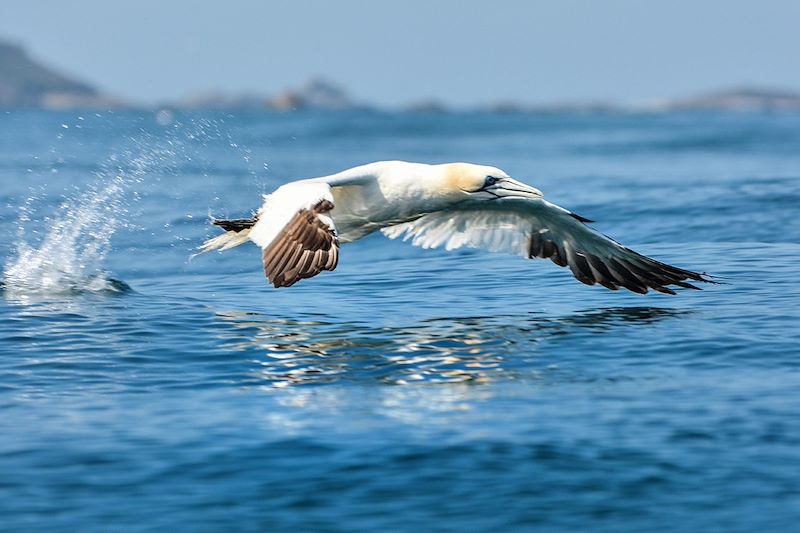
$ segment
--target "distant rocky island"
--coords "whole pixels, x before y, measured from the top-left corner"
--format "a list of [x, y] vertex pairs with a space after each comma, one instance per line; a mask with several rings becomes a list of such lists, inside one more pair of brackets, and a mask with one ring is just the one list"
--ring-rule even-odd
[[14, 44], [0, 41], [0, 107], [29, 107], [51, 109], [92, 108], [109, 108], [122, 106], [121, 102], [102, 93], [87, 83], [73, 79], [39, 63], [30, 57], [22, 47]]
[[314, 78], [298, 88], [287, 89], [274, 96], [266, 96], [255, 94], [245, 94], [233, 95], [222, 92], [199, 93], [176, 101], [164, 103], [164, 107], [172, 107], [182, 109], [265, 109], [279, 111], [293, 111], [309, 109], [330, 110], [341, 110], [367, 107], [366, 105], [356, 103], [343, 88], [329, 81], [319, 78]]
[[[299, 87], [288, 89], [271, 96], [260, 94], [232, 94], [221, 91], [200, 93], [173, 101], [162, 102], [156, 106], [138, 106], [108, 95], [86, 82], [74, 79], [35, 60], [19, 45], [0, 41], [0, 108], [95, 109], [150, 107], [181, 109], [261, 109], [277, 111], [374, 109], [374, 107], [353, 99], [345, 89], [335, 83], [319, 78], [314, 78]], [[502, 113], [538, 113], [571, 112], [575, 113], [688, 111], [800, 111], [800, 92], [749, 87], [722, 91], [641, 105], [625, 105], [602, 102], [578, 102], [531, 104], [512, 101], [501, 101], [479, 107], [478, 110]], [[443, 102], [435, 100], [422, 100], [403, 107], [400, 111], [423, 113], [443, 113], [456, 111]]]
[[788, 110], [795, 111], [800, 110], [800, 93], [751, 87], [736, 88], [692, 97], [665, 102], [662, 106], [665, 110], [672, 111], [775, 111]]

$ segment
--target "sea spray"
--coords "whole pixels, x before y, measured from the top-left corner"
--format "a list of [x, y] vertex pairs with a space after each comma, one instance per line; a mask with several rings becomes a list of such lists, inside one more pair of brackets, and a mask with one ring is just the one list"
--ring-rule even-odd
[[37, 196], [31, 195], [22, 206], [19, 218], [14, 253], [4, 269], [2, 287], [7, 296], [38, 295], [61, 295], [87, 292], [100, 293], [120, 293], [131, 289], [123, 282], [110, 278], [101, 267], [111, 248], [112, 235], [121, 227], [129, 225], [128, 217], [130, 203], [138, 199], [139, 193], [135, 188], [151, 173], [168, 167], [175, 157], [174, 142], [170, 142], [164, 147], [160, 139], [144, 132], [140, 137], [129, 139], [130, 146], [113, 154], [101, 165], [93, 185], [66, 198], [53, 214], [37, 222], [33, 215]]
[[44, 221], [41, 241], [37, 244], [29, 243], [26, 233], [34, 223], [29, 214], [31, 200], [20, 219], [14, 255], [4, 269], [3, 283], [6, 294], [65, 294], [81, 292], [118, 292], [124, 285], [109, 279], [102, 270], [102, 264], [110, 248], [110, 239], [120, 223], [119, 213], [126, 182], [122, 176], [115, 176], [109, 180], [64, 201], [53, 215]]
[[143, 130], [133, 137], [128, 137], [123, 146], [116, 147], [95, 173], [95, 182], [86, 189], [69, 193], [55, 212], [43, 215], [37, 204], [44, 191], [33, 192], [19, 208], [16, 239], [12, 246], [12, 253], [3, 270], [0, 288], [7, 296], [46, 295], [65, 295], [81, 293], [120, 293], [130, 289], [125, 283], [110, 278], [102, 266], [111, 249], [112, 237], [118, 229], [143, 230], [131, 209], [146, 189], [144, 181], [159, 181], [159, 176], [177, 173], [177, 164], [195, 160], [195, 152], [209, 142], [223, 142], [250, 163], [249, 152], [233, 141], [231, 133], [221, 126], [222, 120], [199, 119], [180, 122], [171, 114], [166, 122], [164, 112], [154, 116], [156, 124], [164, 128], [157, 133]]
[[111, 248], [111, 238], [119, 228], [128, 224], [129, 204], [139, 198], [135, 186], [141, 183], [147, 174], [166, 165], [174, 156], [174, 152], [161, 146], [153, 136], [144, 134], [137, 138], [129, 139], [130, 146], [111, 155], [100, 167], [94, 184], [67, 197], [53, 213], [37, 221], [35, 215], [36, 195], [31, 195], [20, 208], [14, 252], [4, 268], [2, 286], [6, 296], [18, 297], [28, 295], [65, 295], [83, 293], [120, 293], [131, 289], [123, 282], [110, 278], [103, 269], [103, 263]]

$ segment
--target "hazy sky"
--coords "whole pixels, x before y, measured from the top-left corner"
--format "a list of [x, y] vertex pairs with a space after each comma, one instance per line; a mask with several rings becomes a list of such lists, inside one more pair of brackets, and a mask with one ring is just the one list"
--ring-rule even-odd
[[750, 84], [800, 89], [800, 0], [677, 0], [661, 1], [629, 0], [359, 1], [355, 0], [263, 1], [226, 0], [222, 2], [159, 0], [114, 1], [110, 0], [0, 0], [0, 36], [26, 45], [36, 58], [96, 84], [111, 94], [146, 103], [213, 89], [272, 93], [317, 74], [343, 84], [359, 99], [386, 105], [433, 97], [461, 105], [508, 99], [530, 102], [569, 101], [591, 99], [640, 102], [734, 85]]

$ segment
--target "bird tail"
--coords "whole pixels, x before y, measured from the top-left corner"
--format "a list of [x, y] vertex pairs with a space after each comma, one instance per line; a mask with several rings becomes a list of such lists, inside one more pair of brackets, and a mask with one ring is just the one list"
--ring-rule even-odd
[[212, 220], [213, 224], [221, 227], [226, 232], [205, 241], [199, 249], [199, 254], [205, 253], [214, 250], [224, 251], [240, 245], [248, 241], [250, 232], [257, 221], [256, 217], [249, 219], [221, 220]]

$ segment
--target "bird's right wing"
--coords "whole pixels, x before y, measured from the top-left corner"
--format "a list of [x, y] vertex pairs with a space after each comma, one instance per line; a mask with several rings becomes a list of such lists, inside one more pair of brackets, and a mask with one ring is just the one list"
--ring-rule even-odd
[[546, 258], [561, 266], [568, 266], [576, 279], [590, 285], [597, 283], [616, 291], [620, 286], [643, 295], [650, 289], [674, 295], [668, 285], [690, 288], [697, 288], [685, 280], [710, 282], [701, 274], [671, 266], [640, 254], [597, 232], [586, 225], [581, 217], [543, 199], [506, 198], [490, 202], [484, 202], [462, 206], [458, 209], [433, 212], [413, 221], [385, 228], [381, 231], [390, 238], [402, 238], [424, 248], [443, 247], [448, 250], [465, 247], [486, 249], [490, 251], [520, 254], [528, 258]]
[[257, 220], [248, 237], [262, 248], [263, 265], [268, 281], [276, 287], [289, 287], [301, 279], [313, 277], [324, 270], [334, 270], [338, 264], [339, 250], [339, 240], [332, 220], [327, 214], [334, 206], [333, 197], [329, 186], [325, 183], [294, 183], [283, 186], [267, 197], [257, 216]]

